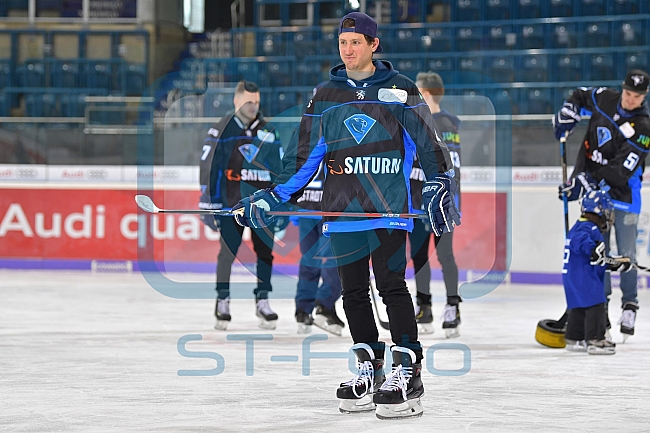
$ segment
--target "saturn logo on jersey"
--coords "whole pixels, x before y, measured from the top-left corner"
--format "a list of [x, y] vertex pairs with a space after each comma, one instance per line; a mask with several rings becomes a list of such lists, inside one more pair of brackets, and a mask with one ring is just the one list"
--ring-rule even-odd
[[610, 130], [608, 128], [604, 127], [598, 127], [597, 130], [598, 147], [600, 147], [612, 139], [612, 135]]
[[358, 144], [362, 141], [373, 126], [377, 122], [374, 119], [364, 114], [357, 114], [345, 119], [344, 124], [355, 140]]

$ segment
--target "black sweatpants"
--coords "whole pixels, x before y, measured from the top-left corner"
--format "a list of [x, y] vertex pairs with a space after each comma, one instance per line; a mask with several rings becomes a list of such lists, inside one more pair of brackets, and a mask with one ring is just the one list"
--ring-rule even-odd
[[343, 307], [354, 343], [364, 343], [372, 345], [378, 341], [379, 336], [373, 312], [369, 293], [370, 265], [371, 260], [379, 295], [386, 306], [390, 325], [391, 338], [394, 344], [414, 350], [418, 363], [422, 358], [422, 349], [418, 337], [413, 305], [405, 280], [406, 258], [406, 230], [377, 229], [368, 231], [339, 233], [331, 233], [331, 244], [337, 263], [338, 271], [342, 286]]
[[569, 312], [565, 334], [565, 338], [578, 341], [583, 340], [602, 340], [605, 338], [606, 324], [606, 303], [602, 303], [591, 307], [583, 308], [576, 308], [569, 310]]
[[[244, 227], [237, 224], [233, 217], [221, 217], [220, 240], [221, 249], [217, 259], [216, 272], [216, 287], [218, 298], [224, 299], [230, 295], [230, 282], [232, 266], [239, 248], [241, 244]], [[251, 237], [253, 244], [254, 250], [257, 256], [257, 288], [253, 291], [256, 297], [262, 299], [268, 298], [268, 294], [272, 289], [271, 282], [272, 266], [273, 258], [272, 254], [273, 240], [271, 233], [261, 229], [251, 229]]]

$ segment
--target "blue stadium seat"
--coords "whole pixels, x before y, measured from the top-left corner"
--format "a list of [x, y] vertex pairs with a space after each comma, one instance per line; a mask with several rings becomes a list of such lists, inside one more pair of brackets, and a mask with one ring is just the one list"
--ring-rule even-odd
[[45, 66], [43, 62], [38, 60], [29, 60], [16, 68], [17, 83], [19, 87], [45, 87]]
[[526, 19], [538, 18], [542, 17], [542, 12], [540, 2], [540, 0], [519, 0], [516, 9], [517, 18]]
[[624, 77], [627, 71], [633, 69], [637, 69], [648, 70], [649, 53], [640, 51], [636, 52], [623, 52], [624, 58], [622, 63], [625, 69], [619, 72], [619, 77]]
[[519, 80], [527, 82], [543, 82], [548, 80], [549, 64], [547, 55], [533, 54], [535, 55], [526, 55], [521, 58], [521, 66]]
[[8, 87], [12, 86], [12, 76], [10, 62], [9, 60], [5, 61], [0, 61], [0, 90]]
[[421, 59], [414, 58], [404, 59], [394, 58], [394, 65], [399, 72], [404, 75], [413, 80], [414, 80], [417, 73], [423, 70], [422, 63]]
[[4, 92], [0, 92], [0, 117], [9, 117], [10, 113], [11, 103], [9, 95], [5, 94]]
[[610, 24], [606, 22], [601, 22], [596, 21], [585, 23], [584, 30], [584, 42], [582, 46], [598, 48], [611, 46], [611, 37]]
[[273, 61], [271, 62], [265, 62], [262, 66], [261, 75], [266, 76], [268, 80], [268, 87], [287, 87], [293, 85], [293, 71], [292, 64], [288, 61]]
[[590, 81], [612, 80], [616, 79], [616, 74], [614, 58], [613, 54], [593, 54], [589, 56], [590, 58], [590, 66], [588, 69]]
[[318, 54], [318, 37], [316, 31], [295, 31], [293, 35], [291, 47], [294, 55], [299, 57], [315, 55]]
[[29, 1], [27, 0], [6, 0], [6, 6], [7, 10], [17, 9], [20, 10], [27, 10]]
[[315, 86], [323, 81], [322, 72], [322, 65], [320, 61], [315, 61], [308, 59], [304, 61], [299, 61], [296, 65], [296, 84], [299, 86]]
[[297, 101], [296, 92], [292, 91], [287, 91], [283, 92], [273, 92], [266, 97], [269, 104], [269, 108], [265, 112], [267, 115], [276, 116], [283, 112], [292, 108], [297, 105]]
[[453, 58], [445, 56], [436, 58], [434, 57], [427, 57], [425, 61], [424, 69], [428, 71], [429, 70], [436, 72], [442, 77], [445, 83], [457, 82], [455, 75], [456, 70]]
[[489, 96], [495, 108], [497, 114], [519, 114], [519, 100], [518, 93], [520, 89], [498, 89], [491, 92]]
[[121, 89], [127, 96], [142, 96], [147, 86], [146, 66], [142, 64], [134, 64], [124, 63], [121, 67], [122, 84]]
[[540, 49], [545, 48], [545, 35], [544, 26], [541, 24], [526, 24], [521, 27], [521, 31], [520, 35], [521, 39], [521, 48], [526, 49]]
[[582, 60], [580, 55], [573, 55], [567, 54], [556, 57], [555, 68], [557, 81], [579, 81], [584, 80], [584, 76], [582, 72]]
[[473, 21], [481, 19], [481, 2], [478, 0], [456, 0], [454, 4], [454, 8], [451, 15], [453, 21]]
[[525, 110], [526, 114], [540, 114], [551, 113], [553, 110], [553, 106], [552, 89], [548, 88], [528, 88], [526, 93], [527, 97], [527, 105]]
[[605, 0], [580, 0], [580, 15], [585, 16], [601, 16], [606, 13], [606, 9]]
[[573, 0], [550, 0], [549, 17], [570, 17], [574, 16]]
[[287, 45], [285, 41], [285, 32], [260, 32], [259, 34], [261, 38], [261, 46], [262, 47], [258, 46], [258, 55], [271, 56], [282, 56], [287, 55]]
[[38, 12], [42, 11], [43, 10], [47, 10], [59, 12], [60, 11], [62, 7], [61, 2], [60, 0], [36, 0], [36, 7]]
[[482, 31], [482, 26], [463, 26], [457, 28], [456, 35], [456, 43], [455, 45], [456, 51], [478, 51], [481, 49]]
[[203, 96], [203, 117], [220, 117], [225, 115], [226, 113], [234, 108], [233, 98], [234, 94], [234, 89], [216, 88], [209, 88]]
[[514, 70], [515, 72], [514, 58], [511, 56], [495, 56], [490, 59], [488, 73], [495, 82], [507, 83], [515, 80]]
[[318, 54], [325, 55], [339, 55], [338, 44], [338, 28], [334, 27], [331, 31], [327, 32], [323, 32], [318, 42]]
[[423, 41], [422, 39], [423, 33], [422, 29], [401, 29], [396, 31], [393, 41], [394, 43], [392, 52], [396, 53], [423, 52]]
[[517, 36], [511, 25], [495, 25], [488, 28], [487, 31], [487, 48], [491, 50], [504, 50], [516, 48], [517, 40]]
[[487, 0], [486, 11], [486, 20], [507, 20], [512, 18], [511, 7], [512, 9], [511, 0]]
[[86, 88], [100, 88], [109, 90], [109, 91], [114, 89], [113, 81], [112, 66], [110, 62], [98, 60], [87, 60], [83, 66], [83, 70], [84, 84]]
[[49, 93], [40, 94], [35, 92], [30, 92], [25, 95], [25, 115], [28, 117], [59, 117], [60, 113], [57, 107], [57, 99], [55, 94]]
[[613, 0], [612, 3], [613, 13], [618, 15], [627, 14], [636, 14], [640, 13], [640, 5], [642, 0]]
[[61, 112], [64, 117], [83, 117], [85, 114], [85, 108], [86, 104], [84, 99], [87, 95], [83, 93], [64, 93], [60, 95], [60, 100]]
[[423, 46], [424, 51], [431, 52], [447, 52], [451, 50], [451, 43], [453, 39], [452, 33], [452, 29], [448, 27], [443, 28], [435, 28], [429, 29], [426, 35], [424, 35]]
[[577, 47], [578, 41], [578, 32], [577, 27], [575, 23], [557, 23], [552, 25], [552, 48], [573, 48]]
[[571, 95], [576, 89], [576, 87], [556, 87], [554, 94], [553, 109], [553, 113], [559, 110], [562, 105]]
[[458, 57], [457, 66], [459, 75], [458, 82], [469, 83], [479, 83], [484, 82], [486, 77], [485, 75], [486, 71], [484, 68], [484, 58], [479, 56], [468, 56], [464, 57]]
[[261, 86], [269, 85], [264, 81], [264, 77], [261, 77], [259, 67], [260, 63], [256, 61], [245, 61], [244, 60], [240, 61], [234, 62], [230, 64], [235, 69], [232, 71], [231, 80], [236, 81], [245, 80], [254, 82]]
[[79, 63], [74, 61], [56, 61], [51, 64], [52, 70], [52, 83], [53, 87], [74, 88], [80, 87], [80, 78]]
[[616, 45], [623, 46], [638, 46], [645, 45], [646, 36], [643, 30], [643, 22], [639, 19], [634, 21], [625, 21], [616, 23], [618, 28], [616, 35]]

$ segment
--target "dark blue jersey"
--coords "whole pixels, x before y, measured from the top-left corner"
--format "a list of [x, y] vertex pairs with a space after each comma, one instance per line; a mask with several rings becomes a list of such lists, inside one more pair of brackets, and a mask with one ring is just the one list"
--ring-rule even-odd
[[641, 208], [641, 179], [645, 166], [645, 161], [650, 145], [650, 118], [646, 101], [637, 110], [627, 111], [620, 106], [621, 92], [611, 89], [601, 87], [599, 88], [577, 88], [567, 100], [581, 108], [581, 114], [591, 114], [589, 124], [575, 164], [574, 175], [580, 172], [588, 172], [599, 181], [604, 179], [611, 188], [609, 192], [615, 208], [638, 214]]
[[[409, 177], [417, 153], [426, 179], [453, 169], [447, 147], [436, 130], [430, 111], [413, 82], [393, 69], [391, 63], [384, 61], [373, 61], [377, 71], [370, 77], [359, 82], [348, 78], [344, 64], [331, 69], [329, 82], [320, 89], [309, 103], [300, 123], [297, 146], [284, 159], [287, 164], [276, 182], [275, 192], [285, 201], [309, 183], [324, 161], [325, 173], [321, 209], [326, 211], [380, 213], [413, 213]], [[346, 218], [324, 218], [323, 232], [349, 232], [385, 228], [412, 230], [413, 220], [394, 218], [356, 219]]]
[[602, 241], [603, 237], [597, 225], [586, 219], [580, 218], [569, 232], [565, 241], [563, 273], [563, 281], [568, 309], [579, 308], [586, 308], [606, 302], [604, 291], [604, 278], [606, 266], [590, 265], [592, 251]]

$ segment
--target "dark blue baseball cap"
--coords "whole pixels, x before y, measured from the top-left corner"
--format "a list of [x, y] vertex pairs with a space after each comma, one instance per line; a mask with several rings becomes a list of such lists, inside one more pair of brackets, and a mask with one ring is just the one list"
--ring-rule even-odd
[[[339, 34], [346, 32], [350, 32], [362, 34], [373, 38], [377, 38], [377, 22], [372, 17], [360, 12], [352, 12], [342, 17], [339, 27]], [[351, 28], [342, 28], [343, 21], [347, 19], [354, 20], [355, 26]], [[380, 44], [379, 44], [375, 52], [382, 52], [383, 50]]]

